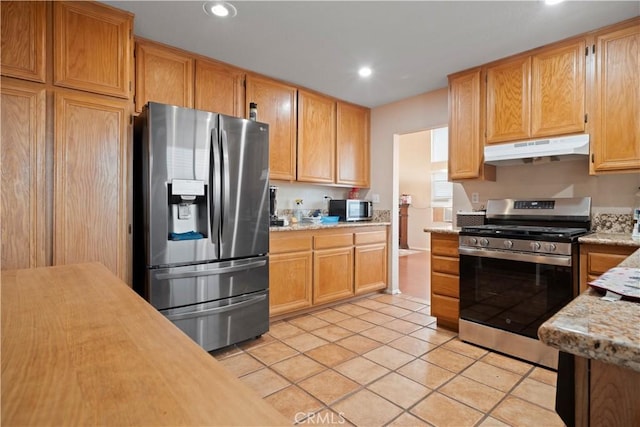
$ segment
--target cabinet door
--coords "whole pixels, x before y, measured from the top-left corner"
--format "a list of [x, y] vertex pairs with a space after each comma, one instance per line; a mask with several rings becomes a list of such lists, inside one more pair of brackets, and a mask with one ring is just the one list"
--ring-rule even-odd
[[165, 46], [142, 40], [136, 40], [136, 90], [135, 101], [136, 111], [140, 112], [145, 104], [150, 101], [189, 108], [193, 108], [194, 78], [193, 65], [194, 59], [185, 52]]
[[195, 79], [195, 108], [202, 110], [216, 112], [232, 116], [240, 117], [244, 117], [244, 103], [245, 99], [244, 88], [244, 71], [230, 66], [210, 61], [200, 60], [196, 60]]
[[354, 274], [355, 295], [386, 288], [387, 284], [387, 247], [385, 243], [382, 244], [359, 246], [355, 247]]
[[344, 248], [317, 250], [314, 253], [313, 303], [316, 304], [328, 302], [352, 296], [354, 295], [353, 282], [353, 247]]
[[579, 40], [566, 45], [562, 45], [541, 51], [532, 57], [531, 85], [531, 137], [539, 137], [579, 132], [583, 132], [585, 128], [585, 40]]
[[255, 76], [248, 75], [246, 79], [246, 100], [245, 107], [248, 112], [250, 102], [257, 103], [258, 113], [258, 121], [269, 124], [270, 172], [270, 179], [287, 180], [291, 181], [296, 179], [296, 135], [297, 113], [296, 88], [279, 82]]
[[2, 75], [40, 82], [45, 82], [46, 76], [46, 53], [45, 48], [46, 26], [46, 3], [37, 1], [2, 1], [0, 12], [0, 27], [1, 35], [0, 58], [1, 63], [0, 70]]
[[492, 66], [487, 68], [486, 107], [486, 142], [491, 143], [511, 141], [529, 138], [530, 110], [530, 79], [531, 57], [519, 57]]
[[45, 256], [45, 161], [45, 89], [43, 85], [29, 83], [3, 78], [1, 88], [0, 121], [2, 178], [1, 207], [1, 265], [3, 269], [31, 268], [46, 265]]
[[269, 260], [269, 281], [270, 315], [273, 316], [293, 311], [311, 306], [312, 302], [312, 251], [281, 254], [271, 254]]
[[130, 116], [128, 102], [92, 95], [63, 91], [55, 93], [55, 126], [54, 169], [55, 177], [54, 200], [54, 265], [99, 261], [126, 282], [128, 278], [127, 257], [127, 152]]
[[623, 172], [640, 172], [640, 72], [640, 20], [635, 20], [628, 27], [597, 35], [596, 40], [595, 92], [594, 101], [593, 128], [591, 145], [592, 151], [592, 172], [616, 171]]
[[369, 135], [370, 111], [366, 108], [341, 102], [337, 102], [337, 133], [336, 154], [337, 170], [336, 183], [357, 187], [369, 188], [370, 184], [370, 142]]
[[132, 37], [133, 15], [96, 2], [67, 2], [55, 1], [54, 6], [54, 85], [125, 98], [130, 96], [132, 49]]
[[299, 181], [322, 183], [334, 183], [335, 179], [336, 124], [336, 102], [330, 98], [300, 90], [298, 94], [298, 112], [297, 179]]

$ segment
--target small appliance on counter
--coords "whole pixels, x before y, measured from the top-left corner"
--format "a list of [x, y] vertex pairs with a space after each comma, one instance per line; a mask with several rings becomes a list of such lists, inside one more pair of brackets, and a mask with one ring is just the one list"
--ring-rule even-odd
[[277, 195], [278, 187], [273, 185], [269, 186], [270, 206], [270, 226], [284, 226], [284, 220], [278, 218], [277, 209]]
[[336, 200], [329, 200], [329, 216], [338, 216], [340, 221], [368, 221], [372, 220], [373, 216], [372, 202], [358, 199], [340, 199]]

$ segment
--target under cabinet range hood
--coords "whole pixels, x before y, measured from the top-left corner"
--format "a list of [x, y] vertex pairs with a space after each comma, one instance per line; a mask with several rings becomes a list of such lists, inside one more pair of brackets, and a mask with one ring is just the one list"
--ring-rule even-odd
[[584, 159], [588, 158], [589, 152], [589, 134], [581, 134], [562, 137], [558, 137], [515, 142], [516, 143], [497, 144], [485, 146], [484, 153], [484, 157], [485, 163], [498, 166], [505, 165], [519, 165], [527, 163], [537, 164], [563, 160], [575, 160], [580, 158]]

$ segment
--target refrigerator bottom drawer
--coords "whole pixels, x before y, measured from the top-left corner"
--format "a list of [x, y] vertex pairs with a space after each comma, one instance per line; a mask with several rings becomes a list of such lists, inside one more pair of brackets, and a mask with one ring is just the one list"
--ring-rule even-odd
[[215, 350], [245, 340], [257, 337], [269, 330], [269, 299], [268, 290], [196, 305], [160, 311], [180, 329], [207, 351]]

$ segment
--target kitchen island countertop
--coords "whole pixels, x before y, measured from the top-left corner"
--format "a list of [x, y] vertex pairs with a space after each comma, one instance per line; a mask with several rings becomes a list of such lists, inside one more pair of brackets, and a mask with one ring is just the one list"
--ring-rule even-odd
[[2, 270], [1, 294], [2, 370], [2, 423], [8, 425], [251, 425], [260, 426], [293, 424], [229, 372], [211, 356], [100, 263], [90, 263], [20, 270]]
[[[612, 302], [601, 300], [602, 294], [589, 288], [552, 317], [542, 324], [538, 331], [538, 335], [542, 342], [559, 350], [589, 359], [598, 360], [631, 369], [640, 373], [640, 302], [625, 301], [623, 300]], [[640, 268], [640, 248], [621, 263], [620, 267]]]

